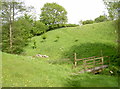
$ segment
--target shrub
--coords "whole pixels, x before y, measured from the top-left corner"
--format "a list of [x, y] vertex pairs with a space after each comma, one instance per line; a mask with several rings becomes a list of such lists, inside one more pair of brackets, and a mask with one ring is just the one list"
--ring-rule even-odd
[[56, 36], [56, 40], [53, 42], [57, 42], [58, 41], [60, 37], [58, 36]]
[[95, 21], [96, 23], [101, 22], [107, 21], [108, 20], [106, 16], [103, 16], [101, 15], [95, 19]]
[[42, 39], [45, 41], [47, 37], [45, 34], [43, 36], [42, 34]]
[[49, 30], [53, 30], [58, 28], [69, 27], [75, 27], [80, 25], [72, 24], [51, 24], [53, 25], [49, 25]]
[[48, 30], [48, 26], [39, 21], [35, 21], [34, 24], [33, 31], [32, 29], [32, 33], [35, 37], [35, 35], [40, 35]]
[[92, 20], [85, 20], [87, 21], [82, 21], [82, 23], [83, 25], [88, 24], [93, 24], [95, 22]]
[[61, 37], [57, 36], [55, 37], [58, 39]]

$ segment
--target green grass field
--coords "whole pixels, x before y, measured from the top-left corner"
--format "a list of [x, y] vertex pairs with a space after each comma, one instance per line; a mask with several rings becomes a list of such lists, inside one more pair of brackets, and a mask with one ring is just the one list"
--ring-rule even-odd
[[[3, 59], [3, 64], [2, 62], [3, 68], [3, 78], [2, 76], [3, 83], [2, 83], [4, 87], [117, 87], [118, 85], [117, 81], [117, 77], [113, 76], [103, 75], [83, 74], [76, 75], [72, 75], [72, 73], [76, 73], [81, 70], [79, 68], [75, 69], [72, 69], [73, 64], [73, 54], [77, 52], [77, 58], [81, 58], [95, 56], [100, 56], [101, 54], [101, 49], [102, 51], [104, 56], [112, 56], [116, 55], [117, 45], [116, 38], [117, 40], [117, 33], [115, 33], [116, 28], [114, 27], [114, 23], [112, 22], [106, 22], [102, 23], [98, 23], [76, 27], [62, 28], [50, 31], [43, 35], [34, 37], [29, 41], [31, 41], [28, 46], [24, 48], [25, 52], [21, 55], [13, 55], [5, 53], [2, 53]], [[36, 55], [37, 54], [41, 54], [50, 56], [47, 58], [33, 58], [31, 57]], [[36, 49], [33, 49], [34, 41], [36, 41]], [[47, 36], [45, 40], [42, 39], [43, 36]]]

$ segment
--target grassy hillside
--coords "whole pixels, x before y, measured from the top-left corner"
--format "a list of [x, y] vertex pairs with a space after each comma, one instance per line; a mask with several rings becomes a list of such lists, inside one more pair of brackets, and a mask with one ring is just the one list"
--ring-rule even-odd
[[[41, 53], [39, 54], [45, 54], [49, 56], [49, 59], [56, 60], [60, 60], [70, 58], [72, 58], [74, 53], [76, 52], [79, 59], [80, 58], [89, 57], [94, 56], [101, 55], [101, 50], [103, 51], [103, 55], [106, 56], [111, 56], [116, 54], [116, 49], [117, 45], [116, 38], [117, 40], [117, 35], [115, 32], [116, 28], [113, 25], [115, 24], [111, 22], [107, 22], [103, 23], [99, 23], [87, 25], [76, 27], [67, 28], [63, 28], [56, 30], [50, 31], [45, 34], [46, 38], [47, 37], [45, 41], [44, 42], [42, 38], [44, 35], [42, 36], [33, 37], [31, 40], [31, 42], [28, 47], [25, 48], [26, 52], [25, 54], [31, 56]], [[35, 42], [36, 40], [36, 47], [38, 48], [34, 49], [32, 48], [34, 40]]]
[[[45, 35], [33, 37], [31, 41], [27, 47], [25, 49], [25, 53], [23, 53], [24, 56], [13, 55], [9, 54], [3, 53], [3, 86], [9, 87], [7, 86], [26, 87], [113, 87], [118, 86], [117, 81], [117, 77], [105, 75], [99, 75], [85, 74], [73, 75], [71, 74], [81, 69], [72, 69], [72, 67], [73, 53], [77, 52], [77, 57], [80, 58], [95, 56], [100, 55], [101, 50], [103, 51], [103, 55], [112, 57], [116, 55], [116, 51], [117, 45], [116, 41], [117, 35], [115, 32], [116, 28], [113, 26], [114, 22], [107, 22], [103, 23], [98, 23], [94, 24], [75, 27], [65, 28], [63, 28], [47, 32]], [[41, 54], [50, 56], [47, 58], [33, 58], [32, 56], [36, 55], [37, 54]], [[36, 49], [33, 49], [34, 42], [36, 42]], [[44, 36], [48, 37], [44, 40], [43, 41], [43, 36]]]

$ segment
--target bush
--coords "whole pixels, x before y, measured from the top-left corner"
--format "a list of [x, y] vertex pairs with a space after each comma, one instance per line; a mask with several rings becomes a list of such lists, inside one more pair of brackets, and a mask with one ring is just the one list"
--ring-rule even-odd
[[107, 21], [108, 20], [106, 16], [103, 16], [101, 15], [95, 19], [95, 21], [96, 23], [101, 22]]
[[49, 30], [53, 30], [58, 28], [69, 27], [75, 27], [80, 25], [72, 24], [51, 24], [53, 25], [49, 25]]
[[92, 20], [85, 20], [87, 21], [82, 21], [82, 23], [83, 25], [88, 24], [93, 24], [95, 22]]
[[66, 27], [75, 27], [80, 25], [74, 24], [66, 24]]
[[30, 32], [35, 36], [36, 35], [40, 35], [48, 30], [48, 26], [39, 21], [35, 21], [34, 24], [33, 30]]
[[117, 66], [109, 65], [109, 68], [104, 69], [101, 73], [101, 74], [108, 75], [112, 75], [117, 76], [118, 74], [119, 69], [118, 68]]
[[47, 37], [45, 34], [43, 36], [42, 34], [42, 39], [45, 41]]
[[57, 42], [58, 41], [60, 37], [58, 36], [56, 36], [56, 40], [53, 42]]

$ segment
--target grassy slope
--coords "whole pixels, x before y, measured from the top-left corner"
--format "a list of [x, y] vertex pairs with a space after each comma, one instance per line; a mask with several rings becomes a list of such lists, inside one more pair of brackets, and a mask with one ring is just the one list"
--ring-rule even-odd
[[[20, 56], [3, 53], [3, 86], [29, 86], [35, 87], [33, 86], [56, 87], [68, 86], [81, 87], [90, 87], [88, 86], [95, 87], [112, 87], [117, 86], [117, 78], [112, 76], [100, 75], [93, 75], [87, 74], [74, 76], [70, 74], [75, 70], [71, 70], [71, 63], [70, 65], [66, 64], [62, 65], [64, 64], [58, 65], [57, 63], [61, 61], [59, 61], [54, 65], [47, 62], [45, 61], [68, 59], [68, 58], [72, 58], [74, 52], [78, 53], [78, 57], [87, 57], [91, 56], [100, 55], [100, 51], [102, 48], [104, 56], [105, 55], [109, 55], [110, 56], [115, 54], [115, 50], [117, 45], [115, 42], [116, 38], [115, 29], [112, 22], [105, 22], [107, 23], [102, 23], [91, 25], [87, 25], [79, 27], [66, 28], [62, 28], [57, 30], [51, 31], [46, 33], [47, 38], [45, 42], [41, 42], [42, 40], [41, 36], [35, 37], [30, 40], [36, 40], [37, 44], [37, 48], [36, 49], [32, 49], [33, 42], [32, 42], [25, 48], [26, 52], [25, 55], [27, 56]], [[40, 59], [34, 59], [29, 57], [39, 53], [44, 54], [45, 54], [51, 57], [45, 59], [38, 58]], [[60, 37], [58, 41], [56, 43], [55, 40], [57, 39], [56, 36]], [[103, 80], [105, 81], [103, 84]], [[74, 41], [77, 40], [79, 41]]]
[[[115, 29], [112, 22], [108, 22], [104, 23], [97, 23], [92, 25], [88, 25], [77, 27], [67, 28], [63, 28], [46, 33], [47, 38], [45, 42], [40, 42], [43, 40], [41, 36], [38, 36], [31, 39], [34, 40], [37, 42], [37, 47], [36, 49], [32, 49], [33, 42], [31, 42], [29, 46], [26, 49], [26, 54], [28, 55], [32, 55], [32, 56], [39, 53], [41, 54], [45, 54], [51, 57], [48, 58], [51, 59], [61, 59], [68, 58], [74, 55], [73, 54], [73, 53], [77, 53], [79, 58], [84, 57], [88, 57], [100, 55], [101, 50], [103, 50], [103, 55], [109, 55], [107, 56], [114, 55], [115, 53], [117, 43], [116, 42], [116, 38]], [[60, 37], [58, 41], [56, 42], [54, 41], [58, 38], [55, 37], [58, 36]], [[79, 41], [74, 41], [77, 40]]]

